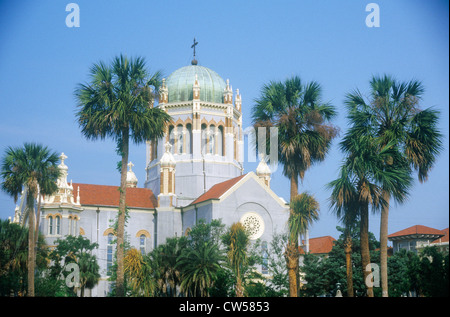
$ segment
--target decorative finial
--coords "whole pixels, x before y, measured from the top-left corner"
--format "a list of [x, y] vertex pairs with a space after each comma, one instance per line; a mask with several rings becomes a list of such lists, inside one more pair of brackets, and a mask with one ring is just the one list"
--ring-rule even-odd
[[165, 151], [168, 153], [172, 152], [171, 151], [172, 145], [168, 142], [166, 142], [165, 147]]
[[68, 158], [63, 152], [60, 156], [62, 166], [64, 164], [64, 160]]
[[134, 165], [131, 161], [127, 164], [129, 168], [129, 171], [132, 172], [132, 168]]
[[196, 53], [196, 45], [199, 43], [195, 40], [195, 36], [194, 38], [193, 45], [190, 47], [193, 48], [193, 59], [191, 63], [193, 65], [197, 65], [197, 60], [195, 59]]

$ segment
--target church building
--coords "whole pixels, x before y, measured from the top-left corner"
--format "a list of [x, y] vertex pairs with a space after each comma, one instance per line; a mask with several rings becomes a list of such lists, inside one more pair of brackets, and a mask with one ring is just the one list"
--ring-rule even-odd
[[[256, 171], [243, 172], [243, 152], [242, 104], [239, 89], [234, 93], [228, 80], [224, 80], [214, 71], [198, 64], [195, 58], [190, 65], [179, 68], [162, 81], [157, 106], [171, 115], [172, 119], [163, 137], [154, 142], [148, 141], [146, 145], [146, 169], [142, 187], [137, 186], [138, 180], [134, 172], [132, 162], [128, 164], [126, 203], [129, 211], [129, 217], [125, 230], [129, 244], [143, 253], [147, 253], [170, 237], [183, 236], [202, 219], [208, 222], [219, 218], [227, 227], [236, 222], [241, 222], [249, 232], [251, 240], [261, 239], [263, 249], [267, 249], [274, 235], [286, 231], [289, 214], [289, 205], [270, 188], [271, 171], [265, 160], [261, 159]], [[110, 290], [109, 276], [114, 259], [115, 248], [113, 224], [117, 216], [119, 201], [118, 185], [114, 186], [68, 182], [67, 152], [61, 154], [59, 167], [63, 173], [57, 183], [59, 190], [54, 196], [44, 198], [41, 204], [40, 229], [50, 247], [54, 246], [56, 239], [69, 235], [81, 235], [98, 244], [99, 248], [94, 250], [100, 268], [101, 280], [91, 291], [90, 296], [106, 296]], [[23, 223], [25, 193], [15, 211], [14, 222]], [[267, 268], [260, 267], [261, 272], [267, 275]]]

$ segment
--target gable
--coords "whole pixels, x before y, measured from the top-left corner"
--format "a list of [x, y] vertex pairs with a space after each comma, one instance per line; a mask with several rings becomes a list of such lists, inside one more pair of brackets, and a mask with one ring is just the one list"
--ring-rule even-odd
[[222, 201], [231, 195], [245, 184], [250, 180], [254, 180], [259, 188], [263, 190], [281, 206], [281, 207], [286, 208], [287, 206], [286, 202], [279, 197], [267, 186], [257, 177], [255, 173], [251, 172], [248, 173], [223, 182], [217, 184], [213, 186], [206, 192], [200, 196], [193, 202], [189, 205], [191, 206], [194, 205], [211, 200], [215, 200]]

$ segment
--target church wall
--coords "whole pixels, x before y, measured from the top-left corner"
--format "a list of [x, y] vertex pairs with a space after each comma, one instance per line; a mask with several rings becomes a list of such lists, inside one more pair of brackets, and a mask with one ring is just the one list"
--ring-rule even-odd
[[187, 207], [186, 210], [183, 210], [183, 234], [186, 234], [186, 231], [190, 229], [196, 225], [201, 219], [208, 223], [212, 220], [213, 201], [207, 201], [196, 205]]
[[164, 244], [167, 238], [175, 237], [175, 236], [179, 237], [185, 234], [182, 228], [182, 223], [181, 214], [180, 210], [169, 207], [165, 207], [163, 208], [157, 208], [157, 238], [156, 236], [157, 241], [157, 245]]
[[[76, 223], [76, 235], [81, 233], [83, 237], [89, 239], [91, 243], [98, 243], [99, 247], [94, 249], [93, 253], [97, 258], [100, 269], [101, 281], [92, 289], [91, 296], [106, 296], [110, 289], [110, 282], [108, 281], [107, 268], [108, 233], [113, 233], [112, 229], [117, 216], [117, 208], [111, 207], [82, 206], [82, 211], [76, 210], [69, 208], [42, 208], [40, 226], [40, 231], [44, 234], [47, 245], [53, 247], [57, 244], [54, 242], [58, 239], [62, 239], [69, 234], [69, 216], [77, 216], [78, 220]], [[130, 216], [126, 225], [125, 231], [127, 239], [132, 247], [140, 250], [140, 234], [147, 235], [145, 242], [145, 252], [149, 252], [153, 249], [154, 243], [154, 215], [152, 210], [137, 209], [129, 208], [129, 214]], [[54, 234], [49, 236], [49, 224], [48, 215], [61, 215], [60, 233], [56, 235], [56, 231], [55, 223], [53, 223]], [[114, 253], [116, 249], [116, 245], [114, 241], [113, 247]]]
[[253, 212], [258, 214], [263, 219], [264, 225], [264, 232], [260, 238], [263, 241], [271, 241], [274, 234], [284, 232], [287, 228], [286, 226], [289, 215], [287, 207], [281, 205], [263, 188], [259, 182], [252, 178], [250, 178], [227, 197], [223, 198], [220, 204], [214, 204], [213, 218], [222, 218], [222, 222], [228, 226], [235, 222], [240, 221], [243, 216], [247, 213]]

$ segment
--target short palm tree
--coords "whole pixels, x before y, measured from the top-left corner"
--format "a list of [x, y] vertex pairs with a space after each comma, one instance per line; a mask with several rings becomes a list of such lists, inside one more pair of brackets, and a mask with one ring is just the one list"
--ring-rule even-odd
[[100, 268], [97, 262], [96, 256], [89, 253], [85, 252], [80, 254], [79, 258], [77, 260], [77, 264], [79, 265], [80, 277], [80, 296], [84, 298], [85, 289], [92, 289], [98, 282], [101, 276], [99, 272]]
[[236, 284], [235, 288], [237, 297], [243, 297], [244, 295], [243, 276], [242, 276], [244, 268], [248, 262], [247, 250], [250, 242], [249, 235], [242, 223], [238, 222], [232, 224], [227, 232], [223, 236], [222, 240], [226, 248], [228, 261], [231, 268], [236, 278]]
[[90, 72], [90, 83], [78, 85], [75, 91], [75, 95], [78, 102], [78, 107], [76, 115], [79, 125], [84, 136], [89, 139], [100, 139], [111, 138], [116, 142], [118, 151], [121, 157], [121, 167], [119, 210], [117, 237], [117, 296], [124, 296], [124, 272], [123, 268], [124, 248], [124, 239], [126, 204], [126, 179], [130, 140], [138, 144], [150, 140], [154, 140], [162, 136], [166, 125], [170, 120], [170, 115], [158, 108], [153, 107], [155, 97], [153, 92], [157, 90], [160, 80], [160, 72], [149, 75], [143, 58], [129, 59], [125, 56], [121, 55], [114, 59], [110, 67], [102, 62], [93, 65]]
[[5, 192], [13, 197], [16, 202], [20, 193], [24, 190], [26, 202], [26, 212], [23, 219], [23, 223], [28, 222], [29, 229], [28, 234], [28, 258], [27, 262], [28, 276], [28, 296], [34, 296], [34, 284], [35, 264], [36, 258], [34, 252], [36, 245], [35, 230], [38, 230], [35, 225], [35, 204], [39, 194], [52, 195], [57, 189], [56, 182], [60, 174], [57, 164], [58, 160], [58, 155], [42, 145], [31, 143], [25, 143], [23, 147], [8, 147], [3, 158], [1, 166], [2, 188]]
[[124, 270], [128, 281], [129, 281], [134, 294], [137, 296], [143, 296], [148, 297], [154, 295], [157, 287], [157, 283], [155, 280], [152, 267], [150, 263], [150, 257], [141, 254], [139, 250], [133, 248], [128, 250], [125, 256], [124, 261]]
[[[278, 160], [283, 166], [283, 174], [290, 179], [290, 197], [292, 198], [298, 194], [298, 179], [303, 180], [306, 171], [313, 164], [324, 160], [333, 139], [338, 134], [338, 129], [329, 123], [336, 115], [335, 109], [331, 104], [321, 102], [321, 86], [316, 82], [304, 84], [297, 75], [282, 82], [273, 81], [263, 86], [260, 98], [256, 100], [252, 112], [253, 125], [257, 128], [261, 127], [266, 128], [274, 127], [278, 129]], [[267, 147], [270, 148], [270, 133], [267, 133]]]
[[304, 235], [311, 224], [319, 219], [319, 204], [312, 195], [305, 193], [301, 193], [291, 199], [290, 206], [290, 214], [288, 222], [288, 243], [285, 254], [288, 271], [290, 290], [289, 288], [290, 297], [297, 297], [299, 288], [299, 278], [298, 274], [299, 260], [299, 246], [298, 242], [299, 238]]
[[218, 276], [224, 258], [217, 244], [208, 241], [198, 245], [195, 249], [188, 248], [183, 251], [178, 259], [176, 267], [182, 274], [181, 289], [187, 296], [191, 295], [205, 297], [209, 296], [209, 291], [214, 284]]
[[[437, 128], [439, 112], [430, 108], [422, 110], [418, 106], [424, 91], [422, 83], [418, 81], [400, 82], [387, 75], [379, 76], [373, 76], [370, 82], [370, 98], [367, 102], [358, 90], [347, 95], [346, 103], [353, 114], [353, 124], [362, 127], [371, 126], [376, 136], [380, 141], [381, 146], [391, 143], [398, 147], [400, 152], [404, 154], [404, 158], [408, 164], [418, 172], [419, 181], [423, 183], [428, 177], [428, 173], [433, 166], [438, 154], [442, 148], [442, 137]], [[389, 191], [388, 186], [381, 185], [383, 189], [383, 197], [386, 202], [382, 209], [380, 231], [380, 251], [382, 295], [388, 297], [387, 260], [387, 244], [389, 203], [391, 196], [399, 202], [403, 202], [395, 194]], [[404, 164], [403, 160], [393, 162], [389, 160], [386, 164], [393, 165]]]
[[353, 278], [353, 266], [351, 257], [352, 253], [352, 245], [353, 245], [351, 232], [353, 227], [355, 226], [358, 221], [358, 196], [354, 185], [349, 177], [348, 172], [345, 166], [342, 166], [340, 173], [339, 178], [327, 184], [327, 187], [333, 191], [330, 198], [330, 205], [337, 217], [344, 225], [344, 250], [346, 258], [347, 296], [350, 297], [354, 297]]
[[182, 253], [186, 249], [188, 241], [186, 237], [174, 237], [166, 239], [166, 243], [158, 246], [157, 251], [161, 260], [159, 268], [160, 274], [168, 288], [166, 286], [166, 292], [168, 296], [176, 296], [177, 288], [181, 282], [181, 273], [180, 269], [177, 265], [177, 262]]

